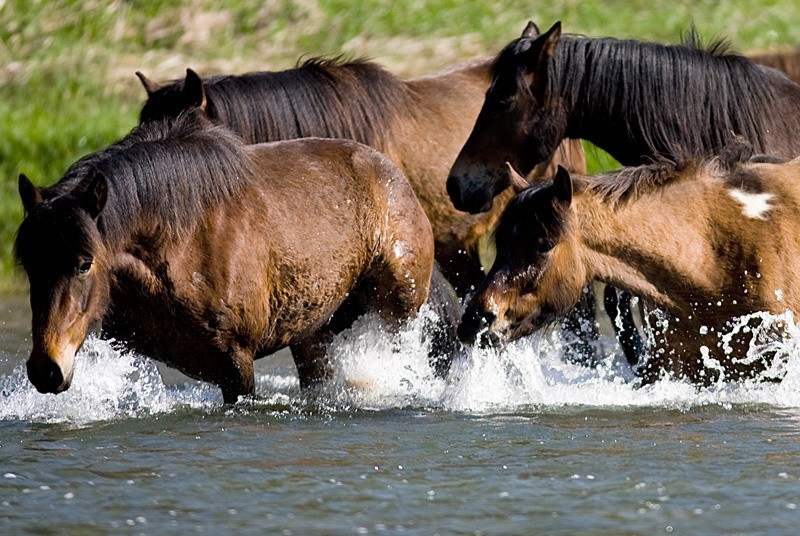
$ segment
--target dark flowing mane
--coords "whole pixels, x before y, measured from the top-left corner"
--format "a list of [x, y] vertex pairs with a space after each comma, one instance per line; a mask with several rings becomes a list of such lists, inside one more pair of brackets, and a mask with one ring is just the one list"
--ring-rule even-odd
[[72, 165], [60, 181], [42, 192], [45, 200], [68, 194], [77, 186], [101, 173], [106, 177], [109, 189], [108, 200], [98, 220], [98, 225], [102, 233], [111, 240], [120, 239], [130, 231], [131, 219], [135, 214], [154, 219], [167, 229], [178, 231], [195, 220], [204, 209], [234, 195], [251, 177], [251, 163], [243, 141], [224, 127], [214, 125], [198, 113], [184, 113], [175, 120], [151, 122], [137, 127], [123, 139], [101, 151], [87, 156]]
[[[709, 154], [726, 143], [733, 133], [744, 137], [759, 151], [764, 151], [766, 132], [764, 112], [777, 98], [776, 91], [766, 79], [771, 73], [730, 50], [726, 41], [716, 40], [705, 48], [692, 30], [685, 39], [686, 45], [664, 45], [646, 42], [608, 38], [563, 37], [558, 43], [548, 72], [546, 106], [563, 106], [574, 111], [575, 117], [594, 117], [601, 125], [604, 119], [625, 124], [633, 137], [642, 141], [651, 154], [685, 159]], [[502, 68], [503, 52], [492, 70], [498, 73]]]
[[205, 88], [208, 101], [207, 113], [213, 121], [229, 125], [251, 142], [270, 141], [308, 137], [343, 138], [351, 139], [376, 147], [381, 147], [388, 136], [391, 120], [397, 112], [407, 107], [411, 97], [408, 87], [402, 81], [376, 64], [366, 60], [343, 61], [339, 58], [329, 59], [314, 58], [306, 61], [294, 69], [278, 72], [262, 72], [233, 76], [212, 77], [205, 80]]

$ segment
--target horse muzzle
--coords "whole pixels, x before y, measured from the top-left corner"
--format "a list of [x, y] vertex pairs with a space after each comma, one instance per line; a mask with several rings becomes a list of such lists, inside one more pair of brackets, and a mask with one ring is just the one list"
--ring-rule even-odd
[[482, 348], [492, 347], [496, 347], [501, 343], [501, 338], [491, 329], [496, 320], [496, 315], [490, 311], [474, 309], [468, 309], [464, 315], [457, 329], [457, 334], [462, 343], [472, 346], [477, 345]]
[[54, 360], [47, 358], [37, 358], [31, 357], [26, 364], [27, 371], [29, 380], [40, 393], [48, 393], [57, 394], [66, 390], [70, 387], [72, 378], [72, 369], [66, 376], [60, 365]]
[[492, 207], [493, 201], [493, 195], [480, 189], [476, 190], [470, 188], [468, 182], [462, 176], [450, 175], [447, 180], [446, 187], [453, 206], [458, 210], [472, 214], [476, 214], [489, 211]]

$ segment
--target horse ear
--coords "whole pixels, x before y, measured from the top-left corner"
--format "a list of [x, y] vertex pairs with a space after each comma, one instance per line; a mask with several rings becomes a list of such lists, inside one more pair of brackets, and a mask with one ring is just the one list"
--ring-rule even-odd
[[570, 174], [566, 169], [559, 165], [556, 172], [553, 182], [553, 190], [554, 200], [566, 207], [571, 206], [573, 191], [573, 183]]
[[184, 80], [183, 94], [186, 98], [187, 102], [190, 106], [194, 106], [198, 108], [202, 111], [205, 111], [207, 102], [204, 85], [202, 80], [196, 72], [189, 68], [187, 68], [185, 82]]
[[96, 219], [106, 204], [108, 191], [108, 186], [106, 177], [102, 172], [98, 171], [92, 179], [86, 189], [79, 194], [79, 205], [88, 212], [92, 219]]
[[41, 190], [35, 186], [24, 173], [20, 173], [18, 180], [18, 186], [19, 192], [23, 205], [24, 209], [27, 213], [31, 213], [35, 206], [42, 202]]
[[151, 96], [162, 87], [160, 84], [148, 78], [140, 71], [136, 71], [136, 75], [141, 82], [148, 96]]
[[536, 71], [546, 64], [552, 57], [561, 35], [561, 24], [559, 20], [546, 33], [537, 37], [528, 51], [528, 67], [531, 72]]
[[533, 38], [540, 37], [541, 33], [537, 25], [532, 21], [528, 21], [526, 27], [522, 33], [521, 38]]
[[515, 193], [519, 193], [526, 189], [530, 186], [528, 182], [517, 172], [509, 162], [505, 162], [506, 171], [509, 181], [515, 192]]

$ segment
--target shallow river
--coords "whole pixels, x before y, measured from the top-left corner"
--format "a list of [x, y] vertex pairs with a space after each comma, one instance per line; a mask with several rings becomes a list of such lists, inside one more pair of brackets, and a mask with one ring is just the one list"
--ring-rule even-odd
[[447, 382], [432, 377], [414, 327], [400, 340], [383, 336], [377, 321], [367, 319], [335, 344], [336, 378], [322, 393], [300, 393], [291, 361], [285, 352], [258, 362], [256, 401], [232, 407], [223, 406], [218, 391], [136, 356], [121, 354], [104, 341], [90, 339], [80, 353], [72, 389], [58, 396], [37, 394], [24, 375], [30, 317], [22, 298], [0, 302], [0, 534], [186, 533], [343, 534], [407, 533], [412, 534], [796, 534], [800, 523], [800, 363], [799, 336], [785, 344], [790, 357], [785, 379], [781, 384], [717, 385], [703, 391], [672, 380], [639, 389], [607, 340], [606, 359], [593, 368], [564, 361], [557, 332], [524, 342], [502, 356], [477, 351], [454, 369]]

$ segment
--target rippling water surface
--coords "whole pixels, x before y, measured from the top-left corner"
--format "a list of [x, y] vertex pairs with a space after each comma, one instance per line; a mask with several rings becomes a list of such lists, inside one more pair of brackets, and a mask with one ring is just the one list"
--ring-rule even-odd
[[477, 351], [455, 367], [447, 381], [432, 377], [416, 327], [398, 339], [384, 336], [376, 319], [365, 319], [335, 345], [336, 378], [322, 392], [300, 393], [289, 354], [280, 353], [257, 364], [257, 400], [232, 407], [223, 406], [218, 389], [190, 380], [147, 359], [114, 350], [107, 342], [90, 338], [79, 355], [72, 388], [59, 396], [39, 394], [28, 384], [24, 369], [29, 318], [22, 299], [0, 303], [0, 533], [167, 533], [366, 534], [385, 533], [438, 534], [627, 533], [796, 534], [800, 521], [800, 358], [795, 348], [800, 336], [781, 342], [779, 349], [789, 356], [783, 383], [720, 384], [702, 390], [669, 380], [639, 389], [609, 340], [605, 341], [604, 360], [591, 368], [564, 360], [561, 339], [555, 332], [520, 343], [502, 356]]

